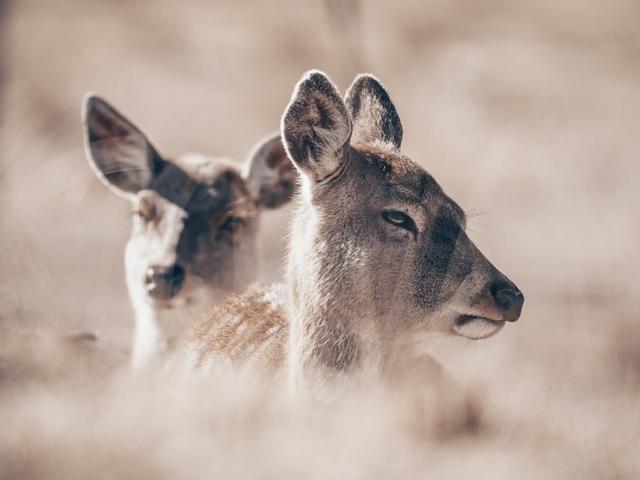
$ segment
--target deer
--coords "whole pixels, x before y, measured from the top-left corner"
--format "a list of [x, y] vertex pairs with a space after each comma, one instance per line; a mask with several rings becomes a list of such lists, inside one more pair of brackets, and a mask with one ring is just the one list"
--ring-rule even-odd
[[143, 367], [159, 356], [186, 327], [188, 321], [194, 314], [255, 280], [258, 259], [256, 244], [260, 213], [266, 209], [280, 208], [289, 201], [296, 185], [295, 172], [285, 153], [279, 135], [272, 135], [259, 142], [250, 153], [241, 171], [229, 160], [190, 153], [170, 158], [163, 156], [142, 131], [104, 99], [94, 94], [88, 94], [84, 99], [82, 113], [86, 155], [90, 166], [98, 178], [116, 195], [129, 201], [133, 211], [132, 232], [125, 249], [126, 283], [135, 318], [131, 363], [134, 368]]
[[426, 170], [401, 152], [403, 130], [398, 113], [382, 83], [370, 74], [357, 75], [343, 100], [337, 88], [325, 73], [313, 69], [304, 75], [295, 88], [281, 121], [281, 135], [288, 156], [298, 173], [300, 183], [290, 231], [285, 282], [268, 287], [255, 286], [224, 301], [193, 325], [182, 343], [179, 358], [196, 371], [228, 367], [279, 381], [292, 390], [324, 394], [332, 385], [349, 378], [393, 379], [410, 372], [429, 371], [433, 360], [422, 348], [432, 335], [459, 336], [475, 340], [490, 337], [521, 316], [524, 294], [482, 254], [466, 233], [466, 214]]

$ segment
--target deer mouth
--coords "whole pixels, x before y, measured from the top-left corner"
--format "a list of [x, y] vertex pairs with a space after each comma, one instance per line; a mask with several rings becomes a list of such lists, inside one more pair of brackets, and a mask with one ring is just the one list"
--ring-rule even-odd
[[457, 334], [466, 338], [473, 339], [483, 339], [494, 335], [502, 329], [505, 323], [504, 321], [490, 319], [485, 317], [470, 315], [460, 315], [454, 320], [453, 331]]

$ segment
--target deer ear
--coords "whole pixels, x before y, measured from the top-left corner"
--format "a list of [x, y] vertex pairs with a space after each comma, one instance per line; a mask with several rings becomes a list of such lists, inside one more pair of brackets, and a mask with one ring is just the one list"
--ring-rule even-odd
[[314, 182], [321, 182], [330, 178], [346, 160], [348, 153], [348, 144], [351, 133], [351, 126], [345, 105], [336, 88], [326, 75], [318, 71], [310, 71], [304, 75], [297, 85], [282, 120], [281, 128], [284, 145], [290, 157], [298, 169]]
[[117, 194], [127, 197], [149, 187], [153, 179], [164, 167], [165, 162], [157, 151], [142, 132], [126, 118], [100, 97], [93, 95], [89, 95], [84, 99], [83, 110], [83, 122], [87, 155], [90, 164], [99, 178]]
[[387, 143], [398, 149], [400, 148], [403, 132], [400, 120], [395, 108], [382, 84], [374, 76], [367, 74], [357, 76], [348, 90], [346, 96], [346, 104], [353, 123], [352, 143], [372, 143], [377, 141]]
[[297, 175], [295, 169], [282, 144], [280, 134], [274, 134], [260, 141], [253, 149], [249, 155], [243, 169], [243, 176], [250, 192], [260, 207], [273, 209], [282, 206], [290, 200], [296, 187]]

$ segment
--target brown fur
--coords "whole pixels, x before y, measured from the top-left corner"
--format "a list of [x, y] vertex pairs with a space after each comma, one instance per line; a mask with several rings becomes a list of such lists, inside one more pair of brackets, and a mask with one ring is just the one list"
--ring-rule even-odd
[[[292, 227], [286, 288], [275, 301], [265, 301], [261, 295], [274, 296], [268, 291], [252, 291], [215, 309], [188, 338], [187, 351], [196, 352], [197, 364], [202, 365], [210, 359], [231, 356], [234, 366], [267, 365], [283, 370], [292, 386], [309, 385], [321, 393], [335, 379], [365, 375], [396, 377], [399, 369], [433, 363], [424, 353], [424, 344], [430, 335], [454, 333], [472, 338], [483, 338], [498, 332], [506, 320], [513, 321], [519, 316], [523, 297], [516, 287], [490, 264], [465, 234], [465, 213], [424, 169], [398, 151], [402, 130], [397, 114], [381, 84], [371, 76], [358, 77], [349, 91], [345, 105], [339, 98], [331, 82], [320, 72], [311, 72], [302, 79], [283, 118], [282, 133], [290, 157], [301, 173], [303, 185]], [[286, 363], [255, 360], [259, 357], [281, 359], [286, 350]], [[264, 335], [274, 327], [279, 335]]]
[[204, 366], [212, 352], [227, 358], [234, 369], [245, 368], [249, 362], [262, 373], [272, 373], [281, 369], [285, 361], [285, 347], [288, 336], [288, 327], [278, 293], [257, 287], [253, 287], [239, 295], [228, 298], [193, 326], [186, 339], [186, 344], [194, 347], [190, 352], [193, 362], [200, 367]]
[[136, 316], [136, 330], [133, 352], [134, 365], [145, 364], [155, 351], [163, 349], [165, 342], [182, 333], [187, 319], [194, 314], [176, 315], [183, 305], [189, 305], [191, 310], [204, 307], [245, 286], [255, 279], [257, 267], [256, 239], [260, 212], [265, 208], [278, 208], [289, 201], [295, 187], [294, 170], [285, 153], [279, 135], [274, 135], [258, 143], [249, 157], [242, 173], [229, 161], [190, 154], [169, 159], [162, 156], [140, 129], [100, 97], [90, 96], [85, 100], [84, 119], [87, 151], [90, 164], [99, 178], [114, 192], [132, 203], [134, 213], [132, 233], [125, 252], [127, 283]]

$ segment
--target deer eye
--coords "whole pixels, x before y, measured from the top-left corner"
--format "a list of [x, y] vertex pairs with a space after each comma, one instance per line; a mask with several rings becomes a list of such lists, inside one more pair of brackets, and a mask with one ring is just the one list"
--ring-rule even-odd
[[382, 218], [388, 223], [392, 225], [412, 232], [416, 232], [416, 226], [413, 220], [405, 213], [401, 211], [395, 210], [386, 210], [381, 213]]
[[149, 202], [143, 201], [139, 201], [136, 207], [133, 211], [133, 215], [138, 218], [146, 222], [153, 220], [156, 214], [155, 209]]

